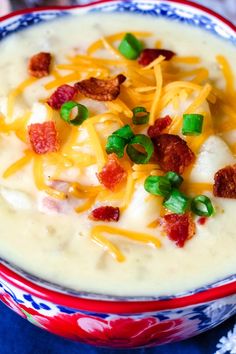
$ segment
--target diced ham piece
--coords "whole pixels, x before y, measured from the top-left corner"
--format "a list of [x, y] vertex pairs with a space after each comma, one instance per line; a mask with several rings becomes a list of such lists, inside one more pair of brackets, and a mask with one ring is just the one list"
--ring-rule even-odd
[[28, 132], [31, 145], [32, 148], [35, 153], [40, 154], [44, 154], [50, 152], [54, 152], [58, 151], [59, 147], [59, 144], [58, 133], [56, 129], [55, 122], [51, 121], [49, 121], [42, 123], [38, 123], [32, 124], [28, 126]]
[[99, 79], [92, 77], [88, 79], [84, 80], [81, 81], [75, 84], [75, 88], [78, 89], [79, 93], [94, 100], [103, 101], [111, 101], [116, 99], [120, 93], [120, 86], [126, 79], [127, 78], [123, 75], [121, 74], [111, 79], [105, 80]]
[[59, 110], [63, 104], [69, 101], [73, 100], [77, 93], [77, 89], [76, 88], [66, 84], [57, 88], [57, 89], [50, 97], [47, 102], [49, 106], [56, 110]]
[[40, 211], [47, 213], [54, 213], [52, 214], [62, 213], [62, 202], [59, 200], [49, 197], [44, 197], [41, 202], [41, 203], [40, 207], [39, 205]]
[[90, 215], [90, 219], [94, 220], [95, 221], [105, 221], [109, 222], [113, 221], [118, 222], [120, 215], [120, 211], [118, 207], [106, 206], [102, 206], [93, 210]]
[[111, 190], [112, 191], [123, 181], [127, 178], [127, 173], [119, 163], [118, 158], [117, 158], [116, 154], [110, 154], [108, 157], [108, 161], [101, 171], [97, 176], [101, 184], [103, 184], [106, 188]]
[[189, 166], [194, 160], [195, 156], [191, 149], [190, 149], [185, 141], [177, 135], [167, 134], [162, 134], [155, 137], [153, 140], [155, 148], [155, 153], [156, 159], [161, 168], [165, 172], [172, 171], [181, 174], [183, 173], [185, 168]]
[[168, 238], [172, 241], [179, 247], [183, 247], [185, 243], [188, 239], [192, 238], [195, 233], [196, 229], [195, 223], [194, 222], [190, 213], [187, 213], [182, 215], [176, 214], [168, 214], [164, 216], [164, 228], [167, 234]]
[[31, 57], [28, 66], [28, 71], [30, 75], [37, 78], [41, 78], [45, 76], [48, 76], [50, 72], [50, 68], [51, 60], [52, 58], [50, 53], [42, 52], [39, 53]]
[[215, 174], [214, 179], [213, 194], [217, 197], [227, 198], [236, 199], [236, 164], [232, 166], [227, 166], [224, 168], [220, 170]]
[[148, 133], [149, 137], [154, 138], [159, 135], [172, 123], [172, 119], [168, 115], [162, 118], [159, 118], [155, 120], [154, 125], [153, 125], [148, 128], [147, 135]]
[[171, 60], [174, 55], [176, 55], [174, 52], [169, 50], [163, 49], [148, 48], [143, 50], [138, 60], [138, 63], [143, 66], [147, 66], [148, 65], [157, 58], [162, 55], [163, 56], [164, 56], [167, 61]]

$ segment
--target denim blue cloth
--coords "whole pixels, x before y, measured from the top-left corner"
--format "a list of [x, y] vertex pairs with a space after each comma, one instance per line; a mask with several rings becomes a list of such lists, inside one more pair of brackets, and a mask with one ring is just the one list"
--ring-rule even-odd
[[227, 332], [233, 328], [236, 317], [232, 318], [223, 324], [212, 330], [206, 333], [188, 340], [178, 343], [170, 344], [159, 347], [149, 349], [125, 350], [117, 350], [96, 348], [91, 346], [72, 342], [53, 335], [34, 326], [14, 313], [0, 302], [0, 354], [85, 354], [117, 354], [121, 353], [142, 354], [214, 354], [216, 351], [216, 345], [221, 337], [227, 335]]

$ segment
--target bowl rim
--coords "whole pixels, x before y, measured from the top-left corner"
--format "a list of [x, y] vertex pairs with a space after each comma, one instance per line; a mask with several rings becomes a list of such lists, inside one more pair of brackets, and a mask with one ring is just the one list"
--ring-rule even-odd
[[27, 279], [13, 271], [4, 264], [0, 263], [0, 278], [25, 292], [32, 294], [34, 296], [46, 301], [59, 305], [83, 311], [102, 313], [118, 314], [126, 314], [146, 312], [161, 311], [192, 306], [221, 299], [226, 297], [235, 295], [236, 291], [236, 280], [234, 280], [229, 283], [215, 287], [192, 294], [169, 299], [148, 300], [145, 296], [141, 298], [137, 296], [129, 297], [134, 299], [129, 301], [125, 296], [124, 298], [116, 296], [112, 297], [112, 299], [103, 299], [103, 295], [101, 293], [101, 299], [97, 298], [81, 297], [79, 291], [77, 295], [72, 295], [46, 288]]
[[[73, 291], [73, 295], [66, 293], [57, 289], [52, 289], [37, 283], [41, 280], [36, 275], [34, 280], [30, 280], [17, 272], [15, 267], [0, 260], [0, 277], [14, 286], [35, 296], [50, 302], [54, 302], [58, 304], [80, 310], [115, 313], [119, 312], [120, 314], [129, 313], [135, 313], [174, 309], [199, 304], [205, 302], [213, 301], [222, 298], [236, 294], [236, 281], [229, 276], [224, 279], [227, 283], [222, 285], [220, 281], [215, 285], [206, 284], [202, 289], [195, 293], [196, 289], [190, 290], [183, 294], [178, 294], [174, 296], [142, 296], [111, 296], [97, 293], [95, 298], [95, 294], [91, 292]], [[10, 14], [0, 17], [0, 23], [8, 19], [27, 14], [34, 13], [52, 11], [67, 11], [99, 5], [106, 3], [123, 2], [131, 2], [134, 0], [98, 0], [88, 4], [67, 6], [53, 6], [33, 8], [29, 8], [12, 12]], [[204, 6], [187, 0], [163, 0], [163, 1], [178, 5], [184, 5], [190, 8], [199, 10], [215, 18], [228, 27], [236, 33], [236, 26], [231, 22], [219, 14]], [[162, 0], [150, 0], [153, 2], [161, 2]], [[49, 283], [53, 287], [55, 284]], [[85, 298], [82, 294], [87, 294]]]
[[[34, 8], [34, 7], [13, 11], [6, 15], [0, 17], [0, 22], [4, 21], [13, 17], [30, 13], [35, 12], [59, 10], [70, 10], [89, 7], [94, 5], [98, 5], [106, 3], [110, 3], [122, 1], [122, 0], [96, 0], [86, 4], [75, 5], [59, 6], [46, 6]], [[211, 9], [203, 5], [198, 3], [194, 3], [193, 1], [189, 0], [164, 0], [163, 1], [167, 2], [185, 5], [186, 6], [200, 10], [216, 18], [226, 25], [236, 33], [236, 25], [228, 19]], [[161, 2], [162, 0], [152, 0], [152, 1]], [[127, 2], [132, 2], [132, 0], [123, 0]]]

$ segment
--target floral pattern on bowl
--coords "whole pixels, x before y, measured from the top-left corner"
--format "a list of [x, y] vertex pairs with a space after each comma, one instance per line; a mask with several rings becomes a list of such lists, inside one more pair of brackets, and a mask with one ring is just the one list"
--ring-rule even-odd
[[131, 348], [164, 344], [185, 339], [211, 328], [225, 320], [235, 313], [236, 309], [236, 295], [202, 304], [181, 308], [174, 310], [156, 311], [147, 313], [125, 314], [96, 313], [87, 311], [80, 311], [53, 303], [31, 295], [4, 281], [0, 281], [0, 299], [10, 308], [33, 324], [39, 327], [66, 338], [100, 346], [107, 346], [115, 348]]

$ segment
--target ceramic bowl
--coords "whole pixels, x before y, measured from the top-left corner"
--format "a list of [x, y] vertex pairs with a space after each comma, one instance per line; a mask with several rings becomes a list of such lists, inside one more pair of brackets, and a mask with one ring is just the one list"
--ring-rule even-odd
[[[123, 348], [131, 348], [158, 345], [182, 340], [198, 334], [214, 327], [236, 313], [236, 275], [221, 280], [214, 284], [209, 284], [204, 287], [173, 296], [159, 297], [114, 297], [103, 295], [76, 292], [53, 285], [31, 276], [2, 260], [0, 264], [0, 299], [10, 308], [34, 324], [53, 333], [73, 340], [106, 347]], [[38, 23], [52, 20], [56, 18], [73, 14], [106, 11], [106, 13], [121, 12], [128, 12], [142, 14], [149, 14], [155, 17], [162, 17], [178, 22], [184, 22], [193, 27], [199, 27], [204, 31], [212, 32], [216, 36], [222, 37], [236, 45], [236, 28], [226, 20], [211, 11], [199, 6], [181, 0], [177, 1], [156, 0], [119, 0], [117, 1], [104, 1], [81, 7], [68, 8], [52, 8], [22, 11], [5, 17], [0, 21], [0, 40], [16, 32], [34, 25]]]

